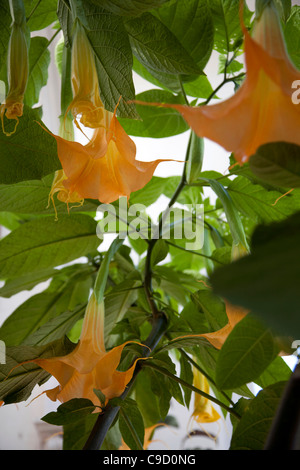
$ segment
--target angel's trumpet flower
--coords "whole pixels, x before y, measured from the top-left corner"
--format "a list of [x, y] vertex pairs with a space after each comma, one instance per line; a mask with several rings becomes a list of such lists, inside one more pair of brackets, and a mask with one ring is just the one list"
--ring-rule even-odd
[[[251, 37], [241, 20], [244, 36], [244, 49], [245, 53], [246, 77], [242, 85], [232, 97], [217, 104], [196, 106], [160, 104], [161, 106], [174, 108], [178, 110], [190, 126], [199, 136], [208, 138], [234, 154], [236, 160], [240, 163], [246, 162], [262, 144], [278, 141], [288, 142], [300, 145], [300, 106], [295, 105], [293, 98], [295, 84], [300, 80], [300, 73], [293, 65], [287, 52], [280, 22], [277, 11], [273, 3], [269, 2], [256, 22]], [[142, 103], [150, 105], [159, 105], [158, 103]]]
[[54, 401], [66, 402], [74, 398], [85, 398], [91, 400], [94, 405], [101, 408], [102, 404], [93, 390], [100, 390], [107, 400], [121, 395], [132, 378], [137, 360], [133, 364], [128, 370], [124, 371], [116, 370], [120, 362], [122, 353], [125, 346], [133, 341], [126, 342], [106, 352], [104, 341], [104, 300], [98, 304], [95, 294], [92, 293], [87, 306], [79, 342], [73, 351], [65, 356], [46, 359], [37, 359], [32, 361], [48, 372], [58, 380], [59, 386], [45, 392], [50, 399]]

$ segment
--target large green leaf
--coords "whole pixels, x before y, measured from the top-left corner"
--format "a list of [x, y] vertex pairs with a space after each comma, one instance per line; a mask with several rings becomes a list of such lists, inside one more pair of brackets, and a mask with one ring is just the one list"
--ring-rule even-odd
[[266, 144], [258, 148], [255, 154], [249, 159], [249, 166], [252, 172], [263, 181], [275, 185], [285, 188], [296, 188], [300, 187], [300, 146], [286, 142], [278, 142]]
[[248, 179], [242, 176], [239, 176], [232, 181], [227, 188], [227, 190], [238, 210], [247, 217], [254, 221], [261, 223], [266, 223], [283, 219], [300, 209], [300, 197], [299, 190], [283, 197], [283, 193], [275, 190], [268, 190], [260, 185], [259, 184], [255, 184]]
[[56, 11], [57, 9], [57, 0], [37, 1], [28, 0], [24, 0], [24, 4], [26, 13], [26, 17], [28, 18], [28, 25], [31, 31], [34, 31], [43, 29], [55, 22], [57, 19]]
[[232, 389], [255, 380], [273, 360], [278, 352], [271, 332], [256, 318], [248, 313], [235, 327], [226, 340], [221, 350], [217, 360], [216, 369], [216, 383], [219, 388], [225, 390]]
[[[57, 147], [55, 139], [41, 127], [41, 125], [45, 127], [39, 117], [38, 111], [25, 106], [23, 115], [20, 119], [15, 133], [8, 137], [0, 130], [0, 184], [11, 184], [23, 181], [34, 180], [39, 180], [43, 177], [61, 168], [57, 155]], [[10, 132], [15, 128], [15, 121], [5, 119], [5, 131]]]
[[7, 0], [2, 0], [0, 6], [0, 28], [1, 32], [0, 47], [0, 70], [5, 63], [7, 56], [7, 49], [10, 36], [11, 14], [10, 16], [9, 1]]
[[135, 98], [135, 93], [132, 75], [132, 54], [128, 35], [124, 27], [122, 19], [118, 16], [110, 13], [104, 9], [86, 5], [86, 16], [89, 28], [88, 35], [91, 45], [95, 53], [101, 98], [105, 107], [113, 112], [121, 96], [122, 98], [118, 107], [118, 115], [124, 117], [138, 117], [133, 104], [127, 103]]
[[[117, 115], [124, 117], [138, 118], [134, 104], [129, 102], [135, 98], [135, 93], [132, 75], [132, 53], [128, 36], [124, 26], [122, 18], [101, 7], [89, 2], [83, 2], [80, 19], [84, 24], [92, 48], [95, 54], [99, 85], [101, 98], [105, 108], [113, 112], [118, 103]], [[62, 0], [59, 0], [58, 7], [58, 17], [63, 30], [65, 43], [68, 47], [72, 45], [73, 20], [71, 12]]]
[[250, 403], [246, 411], [242, 416], [233, 434], [230, 447], [230, 450], [263, 450], [273, 419], [277, 409], [286, 384], [286, 382], [278, 382], [260, 391], [258, 394]]
[[251, 244], [251, 254], [240, 259], [229, 265], [217, 269], [211, 276], [211, 280], [214, 291], [234, 304], [243, 306], [262, 318], [269, 326], [280, 334], [298, 338], [300, 334], [300, 323], [299, 310], [300, 294], [299, 289], [300, 267], [300, 213], [298, 212], [285, 220], [265, 226], [259, 226], [254, 232]]
[[48, 76], [48, 67], [50, 63], [50, 52], [48, 48], [49, 41], [44, 37], [37, 36], [32, 38], [31, 39], [30, 43], [29, 56], [29, 73], [27, 85], [25, 94], [24, 99], [24, 103], [31, 107], [35, 104], [39, 102], [39, 96], [41, 88], [47, 84]]
[[40, 358], [46, 358], [65, 355], [71, 352], [75, 345], [65, 338], [63, 340], [59, 340], [44, 346], [38, 347], [23, 346], [6, 348], [6, 364], [0, 366], [0, 400], [4, 400], [6, 404], [19, 402], [27, 399], [30, 395], [35, 385], [37, 384], [41, 385], [50, 377], [49, 374], [31, 361]]
[[130, 38], [132, 49], [134, 54], [145, 67], [158, 72], [176, 75], [180, 74], [187, 75], [193, 74], [197, 75], [201, 74], [201, 70], [197, 65], [188, 52], [173, 33], [157, 18], [150, 13], [146, 13], [135, 19], [131, 19], [125, 22], [125, 26]]
[[[137, 111], [141, 119], [142, 120], [123, 119], [119, 119], [122, 126], [129, 135], [135, 136], [157, 138], [163, 138], [168, 137], [182, 133], [188, 130], [188, 126], [181, 116], [174, 110], [160, 107], [137, 105]], [[136, 96], [136, 100], [148, 102], [185, 104], [182, 97], [174, 95], [166, 91], [153, 89], [141, 93]]]
[[97, 5], [102, 6], [111, 12], [117, 15], [124, 16], [132, 16], [132, 17], [141, 15], [143, 12], [148, 11], [152, 9], [157, 8], [170, 0], [107, 0], [91, 0], [91, 2]]
[[138, 407], [136, 401], [130, 398], [126, 398], [125, 400], [119, 400], [115, 399], [115, 402], [120, 405], [119, 424], [119, 428], [124, 442], [128, 445], [131, 450], [141, 450], [140, 446], [138, 445], [137, 440], [142, 447], [144, 443], [144, 432], [145, 430], [144, 425], [143, 418]]
[[214, 41], [214, 28], [208, 0], [181, 0], [179, 1], [169, 1], [153, 13], [156, 16], [162, 21], [177, 38], [202, 70], [204, 68], [211, 54]]
[[[0, 184], [0, 211], [7, 211], [18, 214], [36, 214], [45, 215], [47, 214], [55, 216], [55, 211], [51, 202], [49, 205], [49, 196], [53, 180], [53, 175], [49, 175], [41, 180], [22, 181], [15, 184]], [[78, 211], [83, 212], [95, 212], [100, 201], [94, 200], [86, 200], [82, 206], [72, 205], [68, 206], [72, 213]], [[58, 215], [68, 213], [68, 209], [66, 203], [62, 202], [55, 198], [55, 208]]]
[[285, 24], [283, 24], [283, 30], [286, 44], [288, 52], [295, 66], [300, 70], [300, 52], [299, 54], [300, 48], [300, 9], [299, 5], [293, 5], [290, 16], [289, 17]]
[[74, 423], [95, 411], [95, 407], [90, 400], [82, 398], [74, 398], [63, 404], [58, 407], [56, 412], [51, 412], [46, 415], [41, 420], [53, 425], [64, 425]]
[[71, 328], [76, 321], [83, 316], [85, 305], [89, 296], [89, 292], [92, 285], [92, 276], [93, 268], [83, 264], [69, 266], [61, 270], [54, 277], [50, 285], [46, 290], [31, 297], [22, 304], [5, 320], [0, 329], [0, 336], [7, 346], [16, 346], [20, 344], [26, 344], [41, 345], [64, 336]]
[[[226, 53], [234, 49], [234, 45], [240, 40], [242, 43], [243, 36], [240, 24], [239, 10], [240, 6], [240, 0], [211, 0], [209, 3], [212, 13], [215, 32], [215, 47], [218, 52], [228, 54]], [[251, 15], [246, 4], [244, 2], [244, 19], [248, 21]]]
[[52, 267], [59, 266], [86, 255], [96, 250], [100, 243], [96, 233], [96, 222], [91, 217], [81, 214], [73, 215], [67, 216], [62, 216], [56, 221], [47, 217], [33, 220], [24, 224], [9, 234], [0, 241], [0, 258], [1, 262], [0, 275], [0, 279], [9, 279], [18, 277], [26, 274], [44, 270]]

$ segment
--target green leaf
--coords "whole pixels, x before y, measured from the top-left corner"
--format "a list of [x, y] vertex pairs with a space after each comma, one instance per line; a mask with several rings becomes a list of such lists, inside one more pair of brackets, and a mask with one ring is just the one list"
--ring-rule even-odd
[[231, 440], [230, 450], [263, 450], [273, 419], [281, 399], [286, 382], [278, 382], [257, 393], [259, 394], [250, 402], [249, 406], [242, 416], [241, 419], [236, 427]]
[[0, 258], [1, 262], [0, 275], [0, 279], [12, 279], [23, 275], [40, 271], [53, 267], [62, 265], [96, 250], [100, 242], [96, 235], [96, 222], [90, 217], [86, 215], [73, 214], [69, 216], [62, 216], [56, 221], [47, 217], [33, 220], [24, 224], [9, 234], [0, 241]]
[[130, 38], [131, 45], [133, 53], [137, 58], [145, 67], [155, 71], [174, 75], [183, 74], [189, 75], [194, 74], [198, 75], [202, 73], [200, 68], [196, 64], [189, 54], [176, 37], [162, 22], [150, 13], [146, 13], [135, 19], [131, 19], [125, 22], [125, 26]]
[[256, 318], [248, 313], [234, 328], [226, 340], [219, 354], [216, 366], [216, 383], [218, 387], [223, 390], [232, 389], [255, 380], [275, 358], [278, 352], [271, 332]]
[[[240, 0], [211, 0], [209, 4], [211, 8], [215, 30], [215, 47], [217, 51], [223, 54], [233, 50], [240, 39], [242, 44], [243, 36], [240, 24], [239, 10], [240, 4]], [[244, 20], [248, 26], [251, 14], [246, 4], [244, 4]]]
[[59, 406], [58, 407], [56, 412], [51, 412], [40, 419], [45, 422], [54, 425], [64, 425], [74, 423], [83, 418], [87, 415], [90, 415], [95, 409], [95, 407], [91, 401], [87, 399], [81, 398], [74, 398]]
[[86, 414], [83, 418], [68, 424], [63, 425], [63, 450], [82, 450], [87, 440], [88, 439], [98, 417], [98, 413]]
[[117, 112], [120, 117], [138, 118], [134, 103], [127, 103], [135, 98], [135, 93], [132, 75], [132, 53], [128, 36], [123, 24], [122, 18], [109, 12], [103, 8], [95, 7], [85, 2], [86, 15], [88, 23], [89, 29], [87, 33], [89, 40], [96, 57], [96, 67], [98, 72], [98, 76], [100, 91], [100, 95], [105, 108], [113, 112], [121, 96], [122, 98], [118, 106]]
[[32, 38], [30, 42], [29, 57], [29, 75], [25, 94], [24, 99], [24, 103], [30, 107], [39, 102], [39, 96], [41, 88], [47, 84], [48, 76], [48, 69], [50, 62], [50, 52], [48, 48], [49, 41], [44, 37], [37, 36]]
[[59, 340], [40, 347], [23, 346], [6, 348], [6, 365], [0, 365], [0, 400], [4, 400], [6, 404], [15, 403], [26, 400], [30, 395], [35, 385], [37, 384], [41, 385], [50, 377], [48, 372], [42, 369], [31, 361], [40, 358], [47, 358], [55, 356], [62, 356], [71, 352], [75, 345], [65, 338], [63, 340]]
[[239, 176], [232, 181], [227, 188], [227, 190], [231, 197], [237, 209], [245, 216], [258, 223], [267, 223], [281, 220], [300, 209], [300, 192], [296, 191], [283, 197], [283, 193], [275, 190], [268, 190], [260, 185], [252, 182], [249, 179]]
[[[139, 105], [137, 103], [136, 108], [141, 120], [123, 119], [118, 119], [127, 134], [134, 136], [158, 138], [163, 138], [168, 137], [182, 133], [188, 130], [188, 126], [179, 113], [174, 110], [160, 107]], [[136, 100], [147, 102], [168, 103], [184, 104], [184, 100], [181, 96], [176, 96], [166, 91], [153, 89], [141, 93], [136, 96]]]
[[278, 333], [298, 338], [300, 334], [300, 325], [298, 312], [300, 299], [298, 281], [300, 277], [300, 242], [300, 214], [299, 212], [288, 218], [279, 222], [257, 227], [252, 237], [251, 248], [251, 253], [229, 265], [215, 270], [211, 277], [211, 281], [214, 291], [234, 304], [242, 306], [262, 318], [264, 322]]
[[57, 0], [52, 0], [42, 1], [38, 2], [38, 0], [24, 0], [24, 4], [26, 13], [26, 17], [29, 18], [27, 23], [31, 31], [34, 31], [43, 29], [55, 22], [57, 19], [56, 11], [57, 9]]
[[122, 437], [124, 441], [128, 446], [132, 450], [141, 450], [141, 449], [137, 442], [143, 447], [144, 441], [144, 431], [145, 431], [143, 419], [135, 400], [128, 398], [124, 399], [126, 400], [119, 400], [118, 402], [120, 406], [119, 427]]
[[135, 204], [144, 204], [149, 206], [155, 202], [164, 191], [165, 188], [168, 184], [168, 178], [153, 176], [149, 182], [141, 189], [130, 194], [130, 205]]
[[170, 1], [152, 13], [159, 18], [162, 22], [177, 38], [184, 47], [190, 54], [200, 69], [204, 68], [210, 57], [214, 42], [214, 27], [208, 0], [182, 0], [178, 1]]
[[285, 39], [286, 46], [290, 57], [295, 66], [300, 70], [300, 55], [299, 51], [300, 43], [300, 35], [299, 37], [300, 29], [300, 9], [299, 5], [292, 5], [291, 13], [287, 21], [283, 26], [283, 30]]
[[153, 248], [151, 255], [151, 264], [153, 268], [156, 264], [157, 264], [165, 259], [168, 254], [169, 250], [168, 251], [168, 246], [165, 240], [161, 239], [160, 239], [158, 240], [157, 240]]
[[[40, 180], [35, 180], [23, 181], [13, 184], [0, 184], [0, 210], [4, 212], [4, 210], [18, 214], [40, 214], [42, 215], [51, 214], [55, 217], [55, 213], [53, 205], [49, 203], [49, 195], [54, 177], [50, 175]], [[86, 200], [82, 206], [78, 207], [70, 205], [72, 212], [96, 212], [99, 201], [93, 200]], [[58, 215], [68, 213], [66, 203], [62, 202], [55, 198], [55, 207]]]
[[46, 290], [29, 298], [16, 309], [3, 323], [0, 329], [0, 336], [5, 342], [7, 346], [16, 346], [22, 343], [24, 344], [41, 345], [53, 341], [62, 337], [68, 332], [76, 321], [84, 315], [85, 308], [93, 280], [91, 268], [87, 268], [83, 265], [75, 265], [62, 269], [54, 278]]
[[[37, 123], [38, 122], [45, 127], [39, 117], [38, 111], [24, 106], [24, 111], [23, 115], [20, 119], [15, 133], [8, 137], [0, 131], [0, 184], [12, 184], [22, 181], [35, 180], [39, 180], [43, 177], [61, 168], [57, 155], [57, 146], [54, 138]], [[5, 128], [7, 132], [12, 131], [15, 125], [15, 121], [5, 119]]]
[[223, 301], [210, 290], [206, 289], [202, 289], [194, 293], [191, 297], [194, 303], [198, 308], [198, 309], [203, 311], [208, 322], [213, 332], [221, 328], [226, 324], [228, 319], [226, 313], [225, 305]]
[[1, 32], [0, 51], [0, 70], [5, 63], [7, 56], [7, 50], [11, 31], [10, 27], [12, 18], [10, 13], [9, 2], [8, 0], [2, 0], [0, 6], [0, 28]]
[[102, 6], [113, 13], [117, 15], [124, 16], [132, 16], [132, 17], [141, 15], [143, 12], [151, 10], [159, 7], [164, 3], [170, 0], [112, 0], [91, 0], [94, 4]]
[[24, 290], [28, 290], [29, 291], [38, 284], [42, 282], [46, 281], [58, 272], [54, 268], [50, 268], [45, 270], [36, 272], [37, 273], [31, 273], [28, 275], [21, 276], [14, 279], [8, 279], [5, 283], [0, 289], [0, 297], [8, 298]]
[[158, 423], [161, 419], [160, 407], [159, 402], [160, 399], [158, 395], [153, 393], [151, 386], [151, 377], [148, 370], [142, 371], [138, 375], [135, 382], [135, 398], [139, 409], [142, 414], [145, 423], [145, 427], [149, 427]]
[[273, 185], [285, 188], [296, 188], [300, 187], [300, 146], [291, 143], [283, 142], [272, 143], [266, 144], [258, 148], [255, 154], [249, 159], [249, 166], [254, 175], [258, 177], [262, 180]]

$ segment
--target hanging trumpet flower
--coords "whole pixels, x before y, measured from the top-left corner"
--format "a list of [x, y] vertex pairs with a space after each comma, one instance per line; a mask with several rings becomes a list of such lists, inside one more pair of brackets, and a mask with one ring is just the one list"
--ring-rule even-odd
[[100, 98], [97, 72], [95, 62], [94, 53], [90, 44], [83, 25], [76, 19], [74, 27], [74, 31], [72, 47], [71, 68], [71, 79], [73, 94], [73, 99], [68, 108], [67, 113], [71, 110], [76, 126], [80, 129], [77, 118], [80, 116], [80, 121], [85, 127], [96, 128], [102, 126], [104, 118], [104, 108]]
[[292, 85], [295, 81], [300, 80], [300, 73], [293, 65], [287, 52], [280, 22], [276, 8], [272, 2], [268, 2], [256, 23], [251, 36], [241, 20], [244, 37], [245, 62], [247, 72], [245, 80], [237, 92], [230, 98], [218, 104], [194, 107], [185, 105], [149, 103], [142, 104], [170, 107], [178, 110], [197, 135], [208, 138], [234, 154], [236, 160], [240, 163], [246, 162], [256, 151], [258, 147], [264, 144], [277, 141], [284, 141], [300, 145], [300, 107], [294, 104], [292, 98], [293, 90]]
[[[16, 2], [10, 1], [11, 13], [13, 22], [11, 27], [11, 31], [8, 50], [8, 59], [7, 63], [8, 71], [8, 79], [9, 89], [4, 103], [0, 107], [0, 111], [2, 126], [2, 130], [5, 135], [9, 136], [15, 133], [20, 118], [23, 114], [23, 101], [28, 79], [28, 48], [26, 38], [26, 23], [25, 12], [23, 2]], [[11, 119], [16, 121], [15, 128], [10, 132], [6, 132], [4, 124], [4, 117]]]

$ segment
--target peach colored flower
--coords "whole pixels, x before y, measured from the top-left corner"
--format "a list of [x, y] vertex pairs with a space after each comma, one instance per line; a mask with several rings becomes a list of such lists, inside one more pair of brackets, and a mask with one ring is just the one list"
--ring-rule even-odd
[[76, 142], [72, 142], [52, 134], [57, 143], [58, 156], [65, 174], [67, 178], [63, 182], [64, 187], [68, 190], [69, 194], [77, 193], [80, 199], [97, 199], [103, 203], [110, 203], [123, 196], [129, 197], [132, 192], [142, 188], [150, 181], [158, 164], [166, 160], [157, 160], [150, 162], [144, 162], [136, 160], [136, 146], [117, 120], [116, 114], [103, 109], [104, 115], [104, 126], [95, 129], [92, 138], [86, 145]]
[[102, 406], [101, 402], [94, 392], [94, 390], [101, 390], [107, 400], [122, 394], [133, 375], [137, 360], [134, 363], [128, 370], [124, 371], [116, 370], [120, 362], [122, 353], [125, 346], [133, 341], [128, 341], [106, 352], [104, 341], [104, 301], [98, 304], [94, 292], [90, 298], [87, 306], [82, 328], [80, 339], [74, 350], [65, 356], [46, 359], [38, 359], [29, 362], [34, 362], [54, 377], [60, 382], [58, 386], [45, 392], [50, 399], [54, 401], [66, 402], [73, 398], [85, 398], [91, 400], [95, 406]]
[[[294, 104], [292, 100], [293, 90], [292, 86], [295, 81], [300, 79], [300, 72], [294, 67], [287, 53], [279, 18], [273, 2], [269, 2], [255, 24], [252, 38], [243, 23], [245, 60], [247, 74], [244, 82], [235, 94], [230, 98], [218, 104], [194, 107], [185, 105], [177, 105], [161, 104], [161, 106], [174, 108], [178, 110], [190, 126], [199, 136], [207, 138], [219, 144], [229, 152], [233, 152], [236, 160], [240, 163], [247, 161], [256, 151], [258, 147], [264, 144], [277, 141], [285, 141], [300, 145], [300, 107]], [[160, 105], [157, 103], [142, 103], [153, 105]]]

